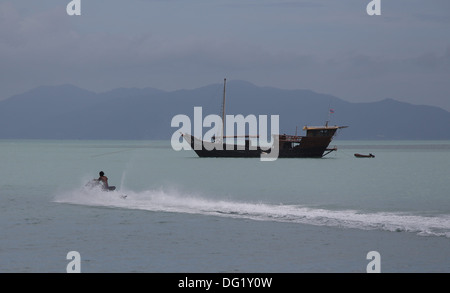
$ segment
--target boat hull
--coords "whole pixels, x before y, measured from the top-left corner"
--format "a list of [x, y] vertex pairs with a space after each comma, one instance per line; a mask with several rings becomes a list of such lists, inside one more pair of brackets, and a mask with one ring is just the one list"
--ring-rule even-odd
[[[218, 158], [222, 157], [231, 158], [253, 158], [260, 157], [265, 153], [271, 153], [272, 149], [264, 149], [258, 146], [252, 146], [249, 142], [244, 145], [236, 145], [223, 143], [207, 142], [196, 138], [188, 134], [183, 134], [184, 139], [189, 143], [191, 147], [199, 157], [214, 157]], [[327, 148], [332, 139], [328, 137], [302, 137], [300, 143], [294, 147], [288, 147], [285, 143], [281, 142], [279, 143], [278, 154], [277, 158], [321, 158], [331, 152], [336, 150], [336, 148]]]

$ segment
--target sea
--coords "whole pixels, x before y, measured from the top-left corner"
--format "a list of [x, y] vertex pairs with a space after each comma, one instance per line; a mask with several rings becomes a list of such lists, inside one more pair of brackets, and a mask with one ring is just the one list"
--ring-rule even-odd
[[[321, 159], [280, 159], [270, 162], [252, 158], [198, 158], [192, 150], [175, 151], [169, 141], [130, 140], [2, 140], [0, 145], [0, 273], [65, 273], [75, 269], [82, 273], [362, 273], [370, 272], [393, 273], [450, 273], [450, 141], [332, 141], [338, 150]], [[87, 183], [98, 176], [99, 171], [104, 171], [115, 191], [107, 192], [87, 187]], [[355, 158], [354, 153], [374, 154], [376, 158]]]

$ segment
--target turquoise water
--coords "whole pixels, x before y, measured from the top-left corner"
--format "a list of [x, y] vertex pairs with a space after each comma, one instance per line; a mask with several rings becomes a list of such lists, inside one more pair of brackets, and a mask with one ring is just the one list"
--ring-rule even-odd
[[[257, 159], [221, 159], [197, 158], [193, 151], [173, 151], [168, 141], [80, 141], [0, 140], [0, 224], [2, 235], [0, 242], [0, 272], [65, 272], [68, 252], [74, 250], [81, 254], [81, 272], [365, 272], [367, 263], [366, 254], [374, 250], [381, 254], [381, 272], [450, 272], [450, 171], [450, 141], [333, 141], [339, 150], [322, 159], [280, 159], [274, 162], [262, 162]], [[118, 191], [106, 193], [85, 188], [86, 183], [97, 176], [101, 169]], [[374, 153], [376, 159], [355, 159], [353, 153]]]

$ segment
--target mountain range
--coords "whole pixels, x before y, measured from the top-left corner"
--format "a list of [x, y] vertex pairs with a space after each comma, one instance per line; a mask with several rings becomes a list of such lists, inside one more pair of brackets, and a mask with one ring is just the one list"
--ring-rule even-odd
[[[92, 92], [72, 85], [50, 86], [42, 86], [4, 100], [0, 101], [0, 138], [7, 139], [169, 139], [178, 128], [171, 127], [171, 119], [178, 114], [184, 114], [192, 118], [195, 106], [203, 106], [203, 117], [209, 114], [221, 115], [223, 84], [213, 84], [199, 88], [171, 91], [164, 91], [153, 88], [121, 88], [101, 93]], [[323, 125], [329, 119], [329, 125], [345, 125], [350, 127], [340, 130], [337, 139], [396, 140], [450, 140], [450, 112], [434, 106], [414, 105], [390, 99], [367, 103], [352, 103], [331, 95], [322, 94], [307, 90], [288, 90], [269, 87], [260, 87], [244, 81], [235, 80], [228, 82], [226, 90], [226, 113], [230, 115], [279, 115], [280, 133], [293, 134], [297, 131], [299, 135], [303, 135], [302, 126], [307, 126]], [[329, 112], [332, 107], [334, 114]]]

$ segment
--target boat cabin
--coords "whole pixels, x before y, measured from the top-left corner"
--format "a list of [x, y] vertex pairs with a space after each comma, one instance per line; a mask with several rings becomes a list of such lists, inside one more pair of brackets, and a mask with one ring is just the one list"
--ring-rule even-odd
[[311, 127], [306, 126], [302, 129], [306, 131], [306, 136], [309, 137], [332, 137], [334, 136], [336, 132], [340, 127], [336, 126], [329, 126]]

